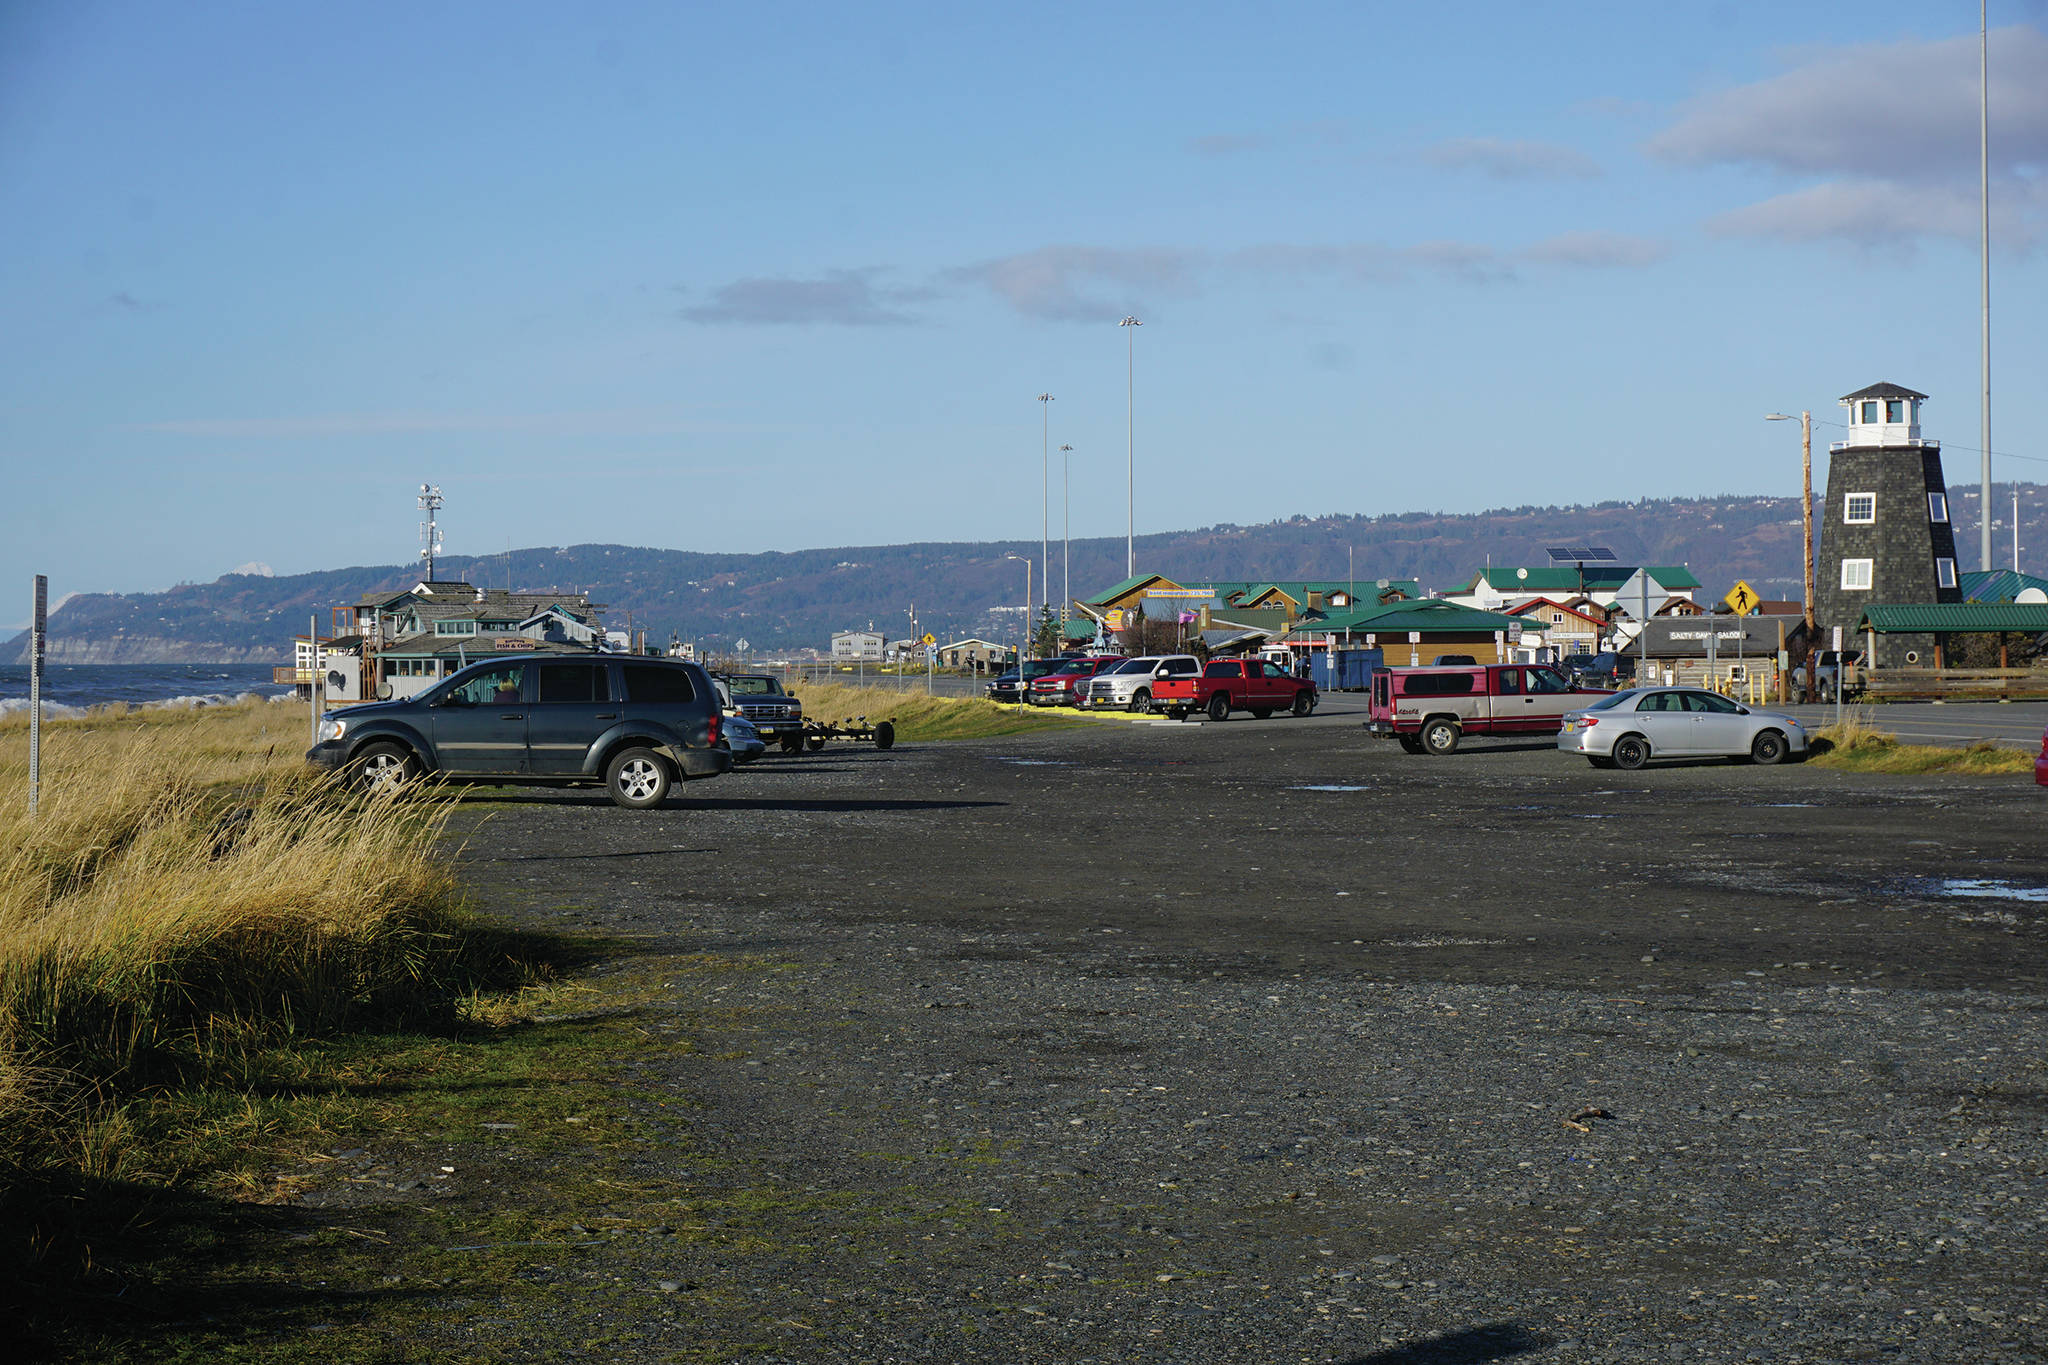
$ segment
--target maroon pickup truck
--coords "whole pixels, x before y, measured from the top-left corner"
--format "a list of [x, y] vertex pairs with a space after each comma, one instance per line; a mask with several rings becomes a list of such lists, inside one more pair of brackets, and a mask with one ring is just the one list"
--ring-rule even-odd
[[1284, 710], [1305, 718], [1317, 705], [1318, 695], [1313, 683], [1295, 678], [1279, 665], [1260, 659], [1210, 661], [1198, 677], [1162, 678], [1154, 682], [1152, 708], [1182, 721], [1195, 712], [1205, 712], [1212, 720], [1223, 721], [1234, 710], [1245, 710], [1261, 720]]

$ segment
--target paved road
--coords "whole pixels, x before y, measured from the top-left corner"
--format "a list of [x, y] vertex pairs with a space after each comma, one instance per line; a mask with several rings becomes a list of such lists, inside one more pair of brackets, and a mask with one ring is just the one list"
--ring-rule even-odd
[[[2048, 720], [2048, 702], [1966, 702], [1944, 703], [1908, 702], [1845, 708], [1860, 715], [1872, 725], [1908, 743], [1961, 747], [1984, 741], [2038, 752]], [[1317, 715], [1320, 720], [1362, 720], [1366, 707], [1365, 693], [1324, 693]], [[1835, 722], [1835, 707], [1769, 704], [1763, 709], [1782, 710], [1815, 729]]]

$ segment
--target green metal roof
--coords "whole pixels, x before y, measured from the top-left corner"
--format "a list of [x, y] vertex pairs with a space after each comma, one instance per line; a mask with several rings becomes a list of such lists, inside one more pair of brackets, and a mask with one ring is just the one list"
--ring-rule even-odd
[[1956, 603], [1872, 604], [1864, 609], [1856, 628], [1859, 632], [1868, 629], [1881, 633], [1937, 634], [2007, 632], [2036, 633], [2048, 631], [2048, 604], [2027, 604], [1960, 602]]
[[1967, 571], [1960, 575], [1959, 581], [1964, 600], [1968, 602], [1994, 603], [2014, 601], [2022, 591], [2033, 589], [2048, 593], [2048, 579], [2007, 569]]
[[[1637, 567], [1604, 563], [1587, 563], [1582, 571], [1575, 565], [1528, 567], [1524, 578], [1523, 570], [1514, 566], [1496, 566], [1482, 570], [1456, 590], [1462, 593], [1472, 591], [1483, 579], [1493, 590], [1506, 594], [1546, 595], [1557, 592], [1577, 592], [1582, 581], [1587, 592], [1617, 589], [1637, 571]], [[1669, 590], [1696, 590], [1703, 585], [1685, 566], [1639, 566], [1658, 584]]]
[[1127, 579], [1089, 598], [1083, 600], [1088, 606], [1098, 606], [1115, 599], [1142, 585], [1165, 577], [1156, 573], [1149, 573]]
[[1511, 626], [1525, 626], [1523, 620], [1501, 613], [1485, 611], [1446, 601], [1433, 599], [1372, 605], [1353, 611], [1329, 612], [1319, 619], [1300, 621], [1293, 634], [1416, 632], [1424, 634], [1451, 632], [1464, 633], [1505, 631]]

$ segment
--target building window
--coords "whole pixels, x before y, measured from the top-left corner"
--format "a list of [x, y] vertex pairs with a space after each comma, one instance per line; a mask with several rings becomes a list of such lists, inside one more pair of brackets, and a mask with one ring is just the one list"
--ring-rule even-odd
[[1550, 616], [1552, 624], [1562, 624], [1565, 618], [1562, 612], [1552, 612]]
[[1846, 495], [1844, 509], [1844, 521], [1848, 524], [1870, 524], [1875, 522], [1875, 493], [1851, 493]]
[[1939, 586], [1943, 588], [1953, 588], [1957, 586], [1957, 574], [1955, 561], [1951, 558], [1938, 558], [1936, 562]]
[[1949, 518], [1945, 492], [1928, 492], [1929, 518], [1930, 522], [1937, 523], [1947, 523]]
[[476, 623], [471, 620], [443, 620], [435, 622], [434, 629], [435, 636], [473, 636], [476, 632]]
[[1886, 422], [1891, 423], [1900, 423], [1905, 421], [1905, 404], [1901, 399], [1886, 400]]
[[1865, 424], [1875, 424], [1878, 420], [1878, 403], [1874, 400], [1866, 400], [1861, 405], [1861, 414], [1860, 421]]
[[1841, 587], [1845, 590], [1868, 590], [1872, 587], [1873, 567], [1874, 560], [1866, 558], [1860, 559], [1843, 559], [1841, 567]]

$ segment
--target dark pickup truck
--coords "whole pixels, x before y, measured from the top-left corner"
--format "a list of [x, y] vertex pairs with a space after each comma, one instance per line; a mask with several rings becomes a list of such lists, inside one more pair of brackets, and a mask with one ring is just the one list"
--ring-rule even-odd
[[784, 754], [800, 753], [805, 743], [802, 704], [796, 697], [785, 692], [781, 680], [771, 674], [726, 674], [724, 678], [736, 709], [754, 726], [766, 743], [779, 746]]

